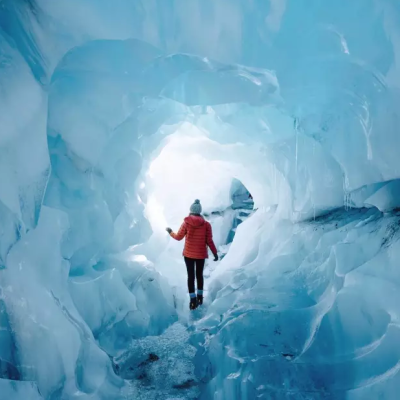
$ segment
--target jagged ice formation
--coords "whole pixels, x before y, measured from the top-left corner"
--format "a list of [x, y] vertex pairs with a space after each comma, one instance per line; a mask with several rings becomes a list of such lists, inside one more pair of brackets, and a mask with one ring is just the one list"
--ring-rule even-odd
[[223, 249], [234, 219], [231, 203], [232, 182], [242, 182], [253, 196], [256, 211], [238, 226], [228, 252], [207, 280], [207, 304], [200, 318], [189, 323], [190, 344], [195, 348], [193, 386], [186, 395], [209, 399], [397, 399], [400, 386], [400, 241], [400, 157], [399, 111], [400, 107], [400, 5], [394, 0], [175, 0], [0, 0], [0, 400], [141, 398], [127, 380], [139, 378], [125, 371], [125, 360], [132, 356], [142, 366], [137, 345], [160, 335], [184, 335], [175, 321], [187, 319], [184, 269], [180, 256], [182, 244], [170, 243], [164, 231], [166, 225], [177, 227], [194, 198], [201, 198], [206, 213], [211, 215], [217, 244]]

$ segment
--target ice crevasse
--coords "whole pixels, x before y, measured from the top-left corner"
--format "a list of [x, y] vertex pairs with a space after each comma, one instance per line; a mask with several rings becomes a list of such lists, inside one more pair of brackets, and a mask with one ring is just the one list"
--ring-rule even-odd
[[[85, 399], [95, 400], [137, 398], [141, 394], [128, 392], [129, 383], [121, 374], [117, 361], [135, 350], [136, 340], [161, 335], [186, 315], [185, 278], [178, 245], [169, 243], [163, 228], [180, 222], [193, 198], [201, 198], [206, 212], [226, 210], [233, 178], [241, 181], [253, 195], [256, 211], [238, 227], [230, 249], [207, 281], [207, 306], [203, 315], [190, 325], [190, 345], [197, 349], [193, 359], [198, 399], [304, 399], [397, 400], [400, 387], [400, 157], [399, 111], [400, 107], [400, 4], [394, 0], [161, 0], [64, 0], [0, 0], [0, 400]], [[220, 245], [230, 216], [223, 214], [212, 222]]]

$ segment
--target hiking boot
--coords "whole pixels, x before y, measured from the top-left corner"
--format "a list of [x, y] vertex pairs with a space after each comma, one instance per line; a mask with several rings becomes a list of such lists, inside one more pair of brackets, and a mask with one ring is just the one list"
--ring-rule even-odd
[[198, 304], [197, 305], [197, 301], [196, 297], [194, 297], [190, 299], [190, 303], [189, 306], [190, 310], [192, 310], [196, 309]]
[[197, 305], [199, 306], [203, 304], [203, 295], [199, 295], [198, 293], [197, 298]]

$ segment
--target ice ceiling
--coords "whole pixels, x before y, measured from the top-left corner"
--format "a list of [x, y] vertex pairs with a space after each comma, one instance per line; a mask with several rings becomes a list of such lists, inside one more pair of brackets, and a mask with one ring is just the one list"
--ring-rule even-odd
[[[397, 0], [63, 0], [0, 0], [0, 400], [162, 398], [243, 399], [397, 399], [400, 386], [400, 157], [399, 111], [400, 107], [400, 6]], [[257, 211], [239, 227], [228, 253], [207, 279], [207, 304], [199, 318], [190, 319], [186, 310], [185, 275], [178, 244], [171, 244], [162, 229], [167, 224], [176, 228], [194, 198], [202, 198], [207, 212], [221, 212], [212, 222], [219, 245], [224, 246], [222, 233], [232, 221], [224, 210], [230, 205], [229, 188], [233, 178], [239, 179], [252, 193]], [[150, 356], [137, 344], [154, 337], [171, 344], [172, 359], [185, 359], [188, 347], [197, 349], [188, 365], [195, 370], [188, 378], [179, 368], [171, 368], [168, 378], [150, 378], [152, 365], [165, 365], [162, 356]], [[136, 385], [145, 367], [154, 392]], [[168, 332], [184, 332], [175, 343]]]

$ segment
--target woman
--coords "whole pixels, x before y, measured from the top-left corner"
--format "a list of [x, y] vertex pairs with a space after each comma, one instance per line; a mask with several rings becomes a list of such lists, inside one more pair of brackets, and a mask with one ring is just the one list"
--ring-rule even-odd
[[[171, 228], [165, 228], [171, 237], [179, 241], [186, 237], [183, 253], [188, 275], [188, 287], [190, 298], [189, 309], [194, 310], [199, 305], [203, 305], [203, 284], [204, 286], [203, 272], [205, 261], [208, 256], [207, 245], [214, 255], [214, 261], [218, 261], [218, 256], [216, 248], [212, 238], [212, 229], [210, 223], [204, 220], [201, 215], [202, 207], [199, 200], [196, 200], [191, 206], [189, 216], [185, 218], [183, 223], [179, 229], [178, 233], [174, 233]], [[197, 282], [197, 299], [195, 292], [195, 275]]]

